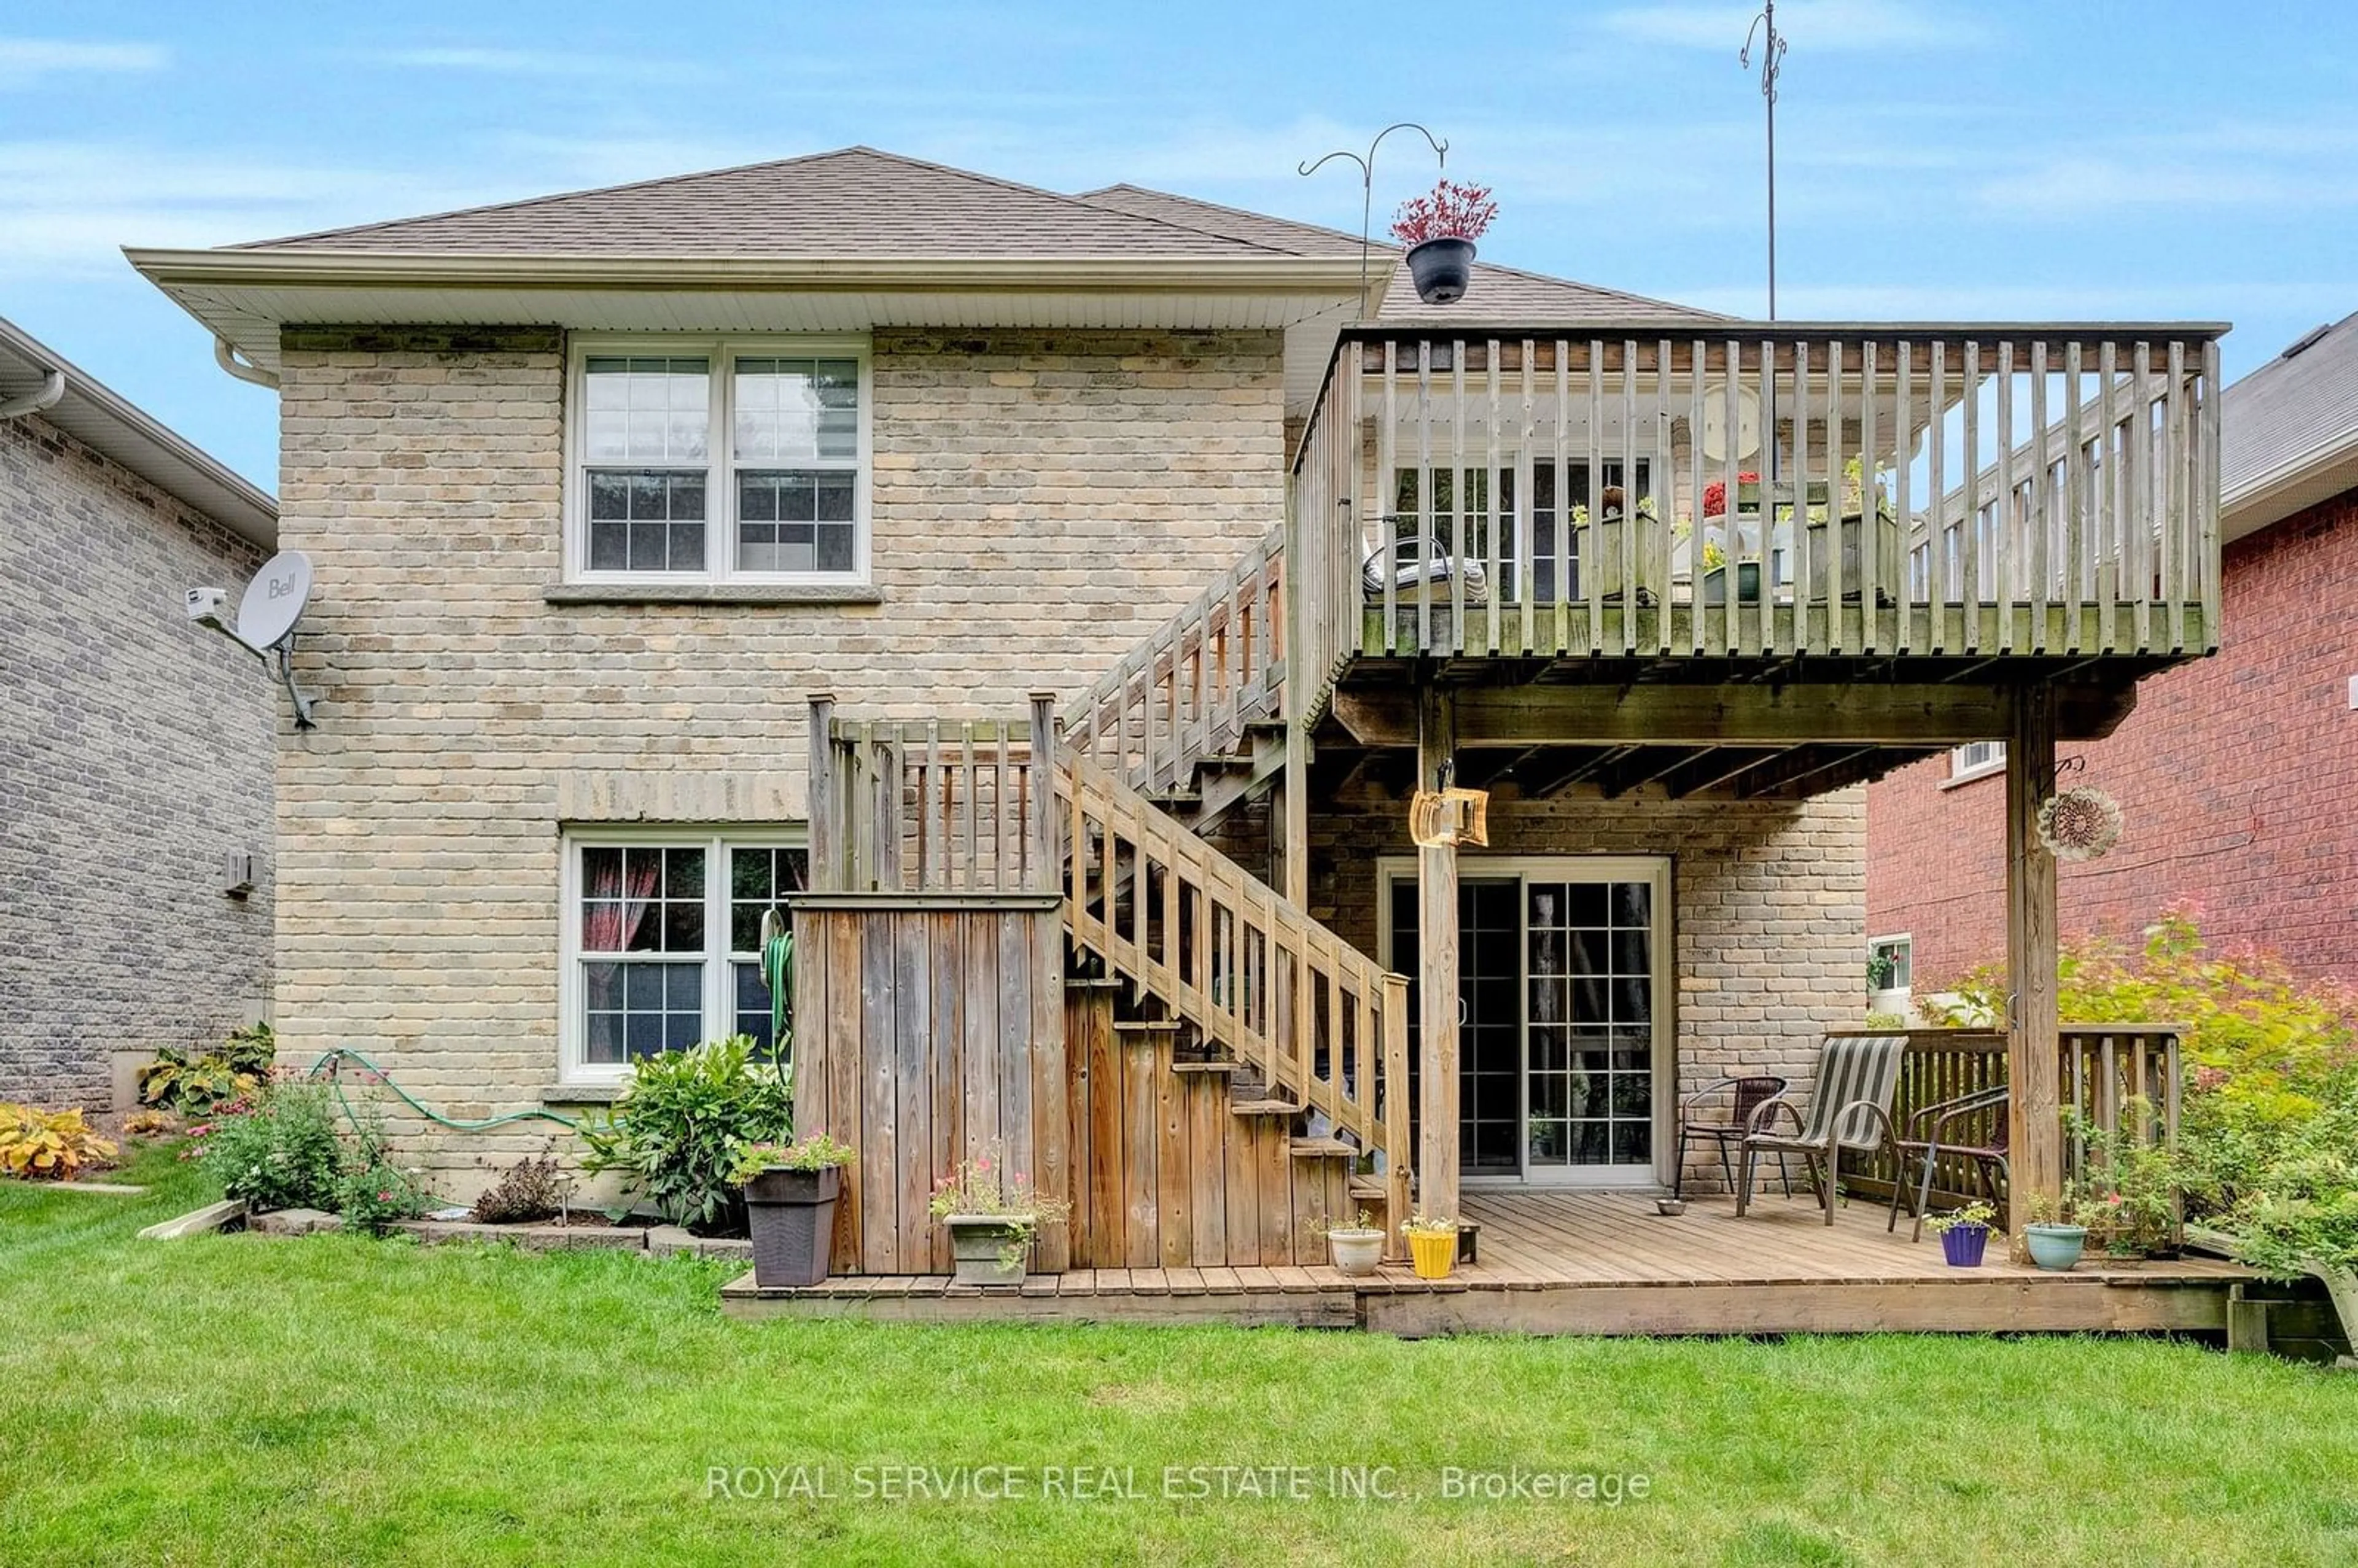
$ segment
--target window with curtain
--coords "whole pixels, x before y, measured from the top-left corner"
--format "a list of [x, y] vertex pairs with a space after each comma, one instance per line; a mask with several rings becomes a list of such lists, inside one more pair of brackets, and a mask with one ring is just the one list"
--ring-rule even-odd
[[619, 1077], [636, 1059], [733, 1033], [749, 1033], [766, 1053], [773, 1043], [771, 1000], [760, 971], [762, 917], [773, 908], [783, 914], [806, 884], [806, 856], [798, 832], [789, 836], [648, 830], [627, 837], [584, 834], [570, 843], [574, 909], [569, 923], [564, 1074], [591, 1079]]

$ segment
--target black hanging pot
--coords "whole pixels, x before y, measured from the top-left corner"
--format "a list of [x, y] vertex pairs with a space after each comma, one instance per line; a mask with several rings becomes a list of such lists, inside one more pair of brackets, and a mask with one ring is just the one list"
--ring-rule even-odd
[[1460, 299], [1466, 290], [1476, 249], [1472, 241], [1456, 237], [1439, 237], [1420, 243], [1407, 253], [1407, 260], [1419, 298], [1429, 305], [1449, 305]]

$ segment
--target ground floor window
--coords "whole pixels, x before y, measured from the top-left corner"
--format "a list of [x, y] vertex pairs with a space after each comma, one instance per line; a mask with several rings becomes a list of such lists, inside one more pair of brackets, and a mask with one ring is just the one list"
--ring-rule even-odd
[[1872, 939], [1869, 944], [1868, 987], [1869, 992], [1906, 990], [1911, 988], [1912, 938], [1906, 934]]
[[636, 1059], [731, 1033], [751, 1034], [767, 1052], [773, 1042], [771, 1000], [759, 971], [762, 918], [806, 886], [806, 858], [801, 831], [639, 828], [574, 831], [566, 840], [561, 1067], [568, 1081], [619, 1080]]

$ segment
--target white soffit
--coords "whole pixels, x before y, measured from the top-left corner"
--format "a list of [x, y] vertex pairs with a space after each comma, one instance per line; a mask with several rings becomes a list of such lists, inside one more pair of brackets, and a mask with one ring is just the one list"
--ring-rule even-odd
[[888, 327], [968, 329], [1007, 327], [1126, 330], [1282, 330], [1310, 321], [1339, 322], [1358, 313], [1356, 271], [1347, 281], [1332, 263], [1193, 264], [1184, 271], [1065, 263], [1005, 265], [935, 277], [906, 266], [865, 270], [840, 265], [804, 276], [747, 269], [718, 276], [696, 265], [636, 264], [619, 275], [568, 279], [562, 264], [547, 265], [542, 276], [445, 277], [272, 276], [264, 265], [245, 276], [227, 276], [222, 263], [254, 262], [254, 253], [131, 253], [134, 263], [183, 308], [258, 365], [276, 368], [281, 325], [554, 326], [580, 330], [719, 332], [845, 332]]

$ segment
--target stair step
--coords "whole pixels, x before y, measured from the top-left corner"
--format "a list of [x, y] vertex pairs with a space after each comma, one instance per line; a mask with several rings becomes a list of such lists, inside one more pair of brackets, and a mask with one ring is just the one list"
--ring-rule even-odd
[[1298, 1138], [1292, 1140], [1291, 1148], [1293, 1156], [1299, 1158], [1357, 1157], [1360, 1152], [1355, 1145], [1332, 1138]]
[[1127, 987], [1130, 983], [1124, 977], [1067, 977], [1064, 983], [1067, 989], [1119, 989]]
[[1181, 1020], [1117, 1020], [1113, 1026], [1116, 1033], [1174, 1033], [1184, 1026]]
[[1300, 1114], [1304, 1108], [1292, 1101], [1277, 1098], [1233, 1099], [1229, 1108], [1233, 1114], [1243, 1116], [1258, 1115], [1292, 1116]]
[[1258, 765], [1256, 759], [1248, 754], [1226, 753], [1215, 753], [1197, 758], [1195, 764], [1197, 769], [1205, 771], [1249, 771]]
[[1170, 1065], [1174, 1073], [1210, 1075], [1232, 1075], [1238, 1071], [1240, 1064], [1231, 1061], [1175, 1061]]
[[1148, 794], [1146, 798], [1162, 809], [1176, 812], [1191, 810], [1202, 805], [1203, 795], [1199, 790], [1173, 790]]
[[1258, 733], [1281, 737], [1287, 731], [1287, 721], [1280, 718], [1257, 718], [1248, 719], [1242, 727], [1248, 735]]
[[1350, 1197], [1357, 1202], [1385, 1202], [1388, 1198], [1388, 1189], [1385, 1182], [1379, 1178], [1356, 1175], [1351, 1178], [1348, 1189]]

